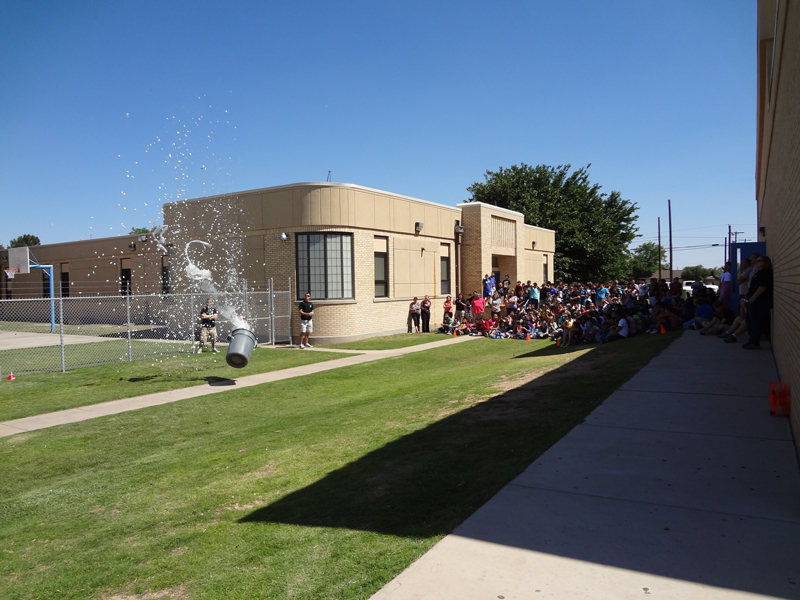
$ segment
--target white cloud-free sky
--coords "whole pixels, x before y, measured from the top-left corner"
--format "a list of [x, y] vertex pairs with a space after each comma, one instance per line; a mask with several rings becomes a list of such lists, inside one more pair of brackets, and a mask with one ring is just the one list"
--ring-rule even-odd
[[[756, 117], [756, 5], [755, 0], [651, 1], [401, 2], [136, 2], [8, 2], [0, 5], [0, 243], [27, 232], [47, 243], [116, 235], [159, 221], [162, 202], [325, 178], [372, 187], [452, 205], [469, 198], [466, 188], [488, 171], [521, 163], [591, 165], [591, 179], [639, 205], [640, 241], [655, 241], [658, 216], [666, 239], [667, 198], [672, 199], [675, 247], [722, 243], [729, 223], [749, 240], [756, 237], [754, 184]], [[723, 250], [719, 248], [675, 251], [675, 266], [722, 264]]]

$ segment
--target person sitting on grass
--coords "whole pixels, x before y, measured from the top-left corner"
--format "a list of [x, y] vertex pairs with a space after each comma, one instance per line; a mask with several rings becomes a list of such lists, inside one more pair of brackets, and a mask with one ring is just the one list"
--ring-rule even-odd
[[684, 329], [701, 329], [705, 321], [711, 321], [714, 317], [714, 310], [708, 302], [708, 300], [705, 294], [702, 294], [697, 297], [697, 305], [695, 309], [694, 317], [683, 324]]
[[608, 334], [602, 342], [605, 343], [627, 339], [629, 336], [629, 326], [624, 308], [614, 312], [613, 318], [617, 320], [617, 324], [611, 327]]

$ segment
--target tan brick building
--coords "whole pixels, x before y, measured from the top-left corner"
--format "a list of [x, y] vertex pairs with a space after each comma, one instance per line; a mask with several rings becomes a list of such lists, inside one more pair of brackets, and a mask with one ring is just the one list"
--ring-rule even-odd
[[758, 5], [758, 113], [756, 179], [756, 193], [758, 208], [759, 239], [766, 242], [767, 252], [773, 263], [775, 296], [773, 316], [772, 343], [781, 379], [788, 382], [793, 393], [791, 419], [795, 442], [800, 453], [800, 318], [800, 191], [800, 2], [796, 0], [759, 0]]
[[[222, 289], [234, 289], [246, 278], [248, 288], [262, 290], [271, 277], [276, 290], [291, 289], [292, 335], [298, 337], [297, 304], [305, 291], [311, 290], [315, 305], [315, 328], [312, 340], [327, 343], [405, 331], [410, 299], [427, 295], [433, 300], [432, 327], [442, 321], [444, 297], [481, 290], [483, 276], [492, 272], [512, 280], [543, 282], [551, 276], [555, 240], [554, 231], [525, 225], [521, 213], [477, 203], [464, 203], [454, 207], [350, 184], [330, 183], [301, 183], [165, 204], [163, 209], [168, 253], [159, 250], [153, 235], [134, 235], [32, 247], [38, 262], [54, 266], [56, 296], [117, 295], [128, 290], [135, 294], [154, 294], [192, 290], [192, 282], [185, 276], [188, 259], [211, 271], [215, 283]], [[3, 274], [0, 297], [47, 297], [47, 280], [38, 270], [10, 280]], [[211, 243], [211, 249], [185, 245], [193, 239]], [[8, 267], [7, 251], [1, 251], [0, 262]]]
[[[206, 239], [241, 244], [240, 275], [256, 286], [272, 277], [278, 290], [290, 285], [295, 307], [304, 292], [311, 290], [315, 306], [314, 340], [325, 343], [405, 331], [410, 299], [429, 295], [433, 302], [432, 324], [441, 322], [445, 296], [481, 289], [482, 276], [495, 271], [516, 280], [542, 282], [552, 265], [555, 242], [554, 231], [525, 225], [522, 214], [478, 203], [465, 203], [454, 207], [351, 184], [331, 183], [302, 183], [166, 204], [163, 219], [176, 234], [169, 239], [178, 248], [191, 239]], [[183, 271], [180, 252], [173, 257], [176, 274]], [[292, 336], [299, 336], [299, 320], [293, 317]]]

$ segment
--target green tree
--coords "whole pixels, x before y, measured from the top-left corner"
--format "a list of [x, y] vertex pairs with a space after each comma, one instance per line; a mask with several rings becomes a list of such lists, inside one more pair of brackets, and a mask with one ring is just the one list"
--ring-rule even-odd
[[702, 279], [712, 274], [712, 269], [706, 268], [701, 265], [694, 266], [688, 266], [683, 269], [682, 274], [682, 280], [695, 280], [698, 276]]
[[[663, 269], [666, 258], [666, 250], [662, 245], [660, 254], [658, 244], [651, 242], [645, 242], [632, 250], [630, 255], [629, 268], [629, 277], [637, 280], [650, 278], [654, 272], [658, 270], [660, 258]], [[669, 270], [669, 265], [667, 264], [665, 269]]]
[[625, 276], [629, 269], [628, 247], [635, 237], [636, 204], [622, 198], [620, 192], [600, 193], [601, 185], [589, 182], [588, 165], [570, 173], [571, 165], [550, 166], [542, 165], [534, 167], [522, 163], [505, 169], [501, 166], [497, 172], [486, 171], [484, 183], [476, 182], [466, 189], [473, 195], [469, 201], [478, 201], [521, 212], [527, 224], [552, 229], [556, 231], [556, 250], [554, 260], [554, 277], [566, 281], [607, 280]]
[[9, 244], [9, 248], [13, 248], [29, 246], [37, 246], [41, 244], [39, 237], [29, 234], [24, 234], [20, 236], [11, 240]]
[[153, 228], [139, 227], [133, 227], [129, 233], [129, 235], [134, 234], [146, 234], [151, 232]]

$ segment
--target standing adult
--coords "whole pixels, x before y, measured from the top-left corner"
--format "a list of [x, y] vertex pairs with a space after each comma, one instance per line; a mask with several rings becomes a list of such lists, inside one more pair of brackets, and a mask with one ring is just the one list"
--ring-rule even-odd
[[730, 271], [731, 269], [731, 263], [727, 262], [724, 266], [720, 278], [719, 299], [725, 307], [730, 307], [731, 294], [732, 294], [733, 277]]
[[301, 349], [314, 347], [308, 343], [310, 333], [313, 332], [313, 319], [314, 309], [310, 293], [306, 293], [304, 296], [304, 300], [299, 304], [300, 324], [300, 341], [299, 348]]
[[212, 299], [208, 297], [204, 306], [201, 310], [201, 334], [199, 347], [196, 353], [202, 353], [204, 345], [210, 336], [211, 339], [212, 353], [216, 353], [220, 352], [216, 349], [217, 335], [216, 320], [218, 316], [217, 310], [212, 303]]
[[749, 341], [741, 346], [745, 349], [759, 349], [761, 335], [764, 330], [768, 328], [770, 315], [773, 303], [773, 274], [771, 260], [766, 256], [760, 256], [756, 262], [758, 271], [750, 283], [747, 300], [748, 304], [746, 319], [748, 329]]
[[426, 295], [421, 303], [421, 309], [422, 331], [424, 333], [430, 333], [430, 326], [431, 306], [432, 304], [428, 295]]
[[420, 324], [421, 306], [418, 297], [414, 297], [412, 301], [409, 306], [409, 312], [412, 318], [414, 325], [416, 334], [420, 332]]
[[540, 291], [537, 283], [535, 282], [528, 288], [528, 294], [529, 302], [533, 307], [533, 308], [538, 310], [539, 306]]
[[463, 293], [459, 293], [455, 301], [455, 319], [460, 322], [464, 319], [466, 310], [467, 304], [464, 300]]
[[452, 321], [453, 315], [453, 303], [452, 299], [449, 294], [443, 304], [444, 313], [443, 320], [449, 317]]
[[494, 285], [491, 279], [487, 273], [484, 277], [482, 285], [483, 291], [483, 298], [491, 297], [493, 291]]

